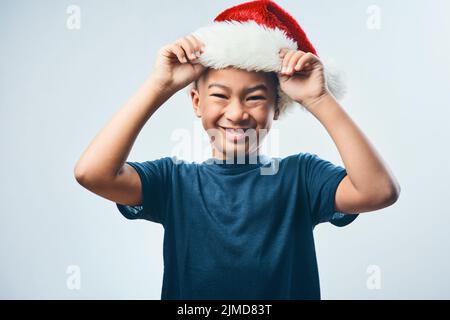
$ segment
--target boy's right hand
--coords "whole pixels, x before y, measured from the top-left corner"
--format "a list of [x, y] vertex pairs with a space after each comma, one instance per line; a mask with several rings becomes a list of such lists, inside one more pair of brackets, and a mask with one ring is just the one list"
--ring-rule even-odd
[[[192, 35], [188, 35], [177, 40], [173, 43], [167, 45], [159, 49], [155, 65], [151, 76], [162, 89], [177, 92], [198, 78], [206, 68], [198, 62], [198, 58], [204, 50], [204, 43], [199, 40]], [[196, 52], [199, 52], [198, 56], [196, 56]]]

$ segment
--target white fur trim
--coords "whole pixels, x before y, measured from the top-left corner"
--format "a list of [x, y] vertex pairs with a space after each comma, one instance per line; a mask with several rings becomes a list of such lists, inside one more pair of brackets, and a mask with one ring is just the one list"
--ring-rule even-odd
[[[297, 43], [287, 36], [285, 32], [277, 28], [273, 29], [257, 24], [253, 19], [245, 22], [231, 21], [216, 22], [198, 29], [192, 33], [197, 38], [205, 44], [205, 49], [202, 55], [198, 58], [198, 62], [207, 67], [215, 69], [221, 69], [232, 66], [241, 69], [250, 71], [281, 72], [282, 62], [279, 56], [279, 50], [282, 48], [288, 48], [292, 50], [298, 50]], [[331, 68], [324, 63], [326, 80], [329, 90], [337, 99], [341, 99], [346, 91], [340, 74], [335, 68]], [[287, 109], [297, 103], [288, 96], [278, 87], [280, 115], [284, 113]], [[194, 86], [194, 82], [187, 87], [188, 94]]]

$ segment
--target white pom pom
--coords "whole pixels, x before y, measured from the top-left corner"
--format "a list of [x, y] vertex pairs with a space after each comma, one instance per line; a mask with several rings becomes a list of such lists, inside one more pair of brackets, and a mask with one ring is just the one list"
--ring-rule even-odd
[[345, 78], [345, 72], [341, 69], [336, 66], [332, 60], [322, 60], [323, 64], [324, 64], [325, 76], [328, 88], [333, 95], [337, 100], [342, 100], [346, 94], [347, 90]]

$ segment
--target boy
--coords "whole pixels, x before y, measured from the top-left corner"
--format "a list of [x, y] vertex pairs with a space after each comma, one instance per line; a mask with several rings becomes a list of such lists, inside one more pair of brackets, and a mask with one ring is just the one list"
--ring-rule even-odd
[[[161, 299], [320, 299], [320, 290], [312, 229], [319, 223], [329, 222], [341, 227], [353, 221], [359, 213], [381, 209], [394, 203], [398, 198], [400, 190], [399, 184], [366, 138], [336, 100], [331, 91], [324, 66], [299, 26], [294, 24], [283, 10], [271, 1], [254, 1], [225, 10], [215, 21], [219, 24], [182, 38], [160, 49], [153, 72], [140, 89], [95, 138], [75, 166], [75, 177], [80, 184], [104, 198], [114, 201], [122, 214], [128, 219], [144, 219], [162, 224], [164, 228], [164, 274]], [[127, 162], [127, 156], [140, 130], [158, 108], [176, 92], [194, 82], [190, 91], [194, 112], [211, 138], [212, 157], [201, 163], [189, 163], [169, 157], [143, 162]], [[345, 165], [345, 169], [309, 153], [299, 153], [280, 159], [273, 159], [259, 152], [260, 141], [276, 119], [284, 112], [289, 99], [301, 105], [318, 119], [332, 137]], [[228, 25], [227, 18], [241, 19], [244, 12], [252, 12], [253, 18], [262, 12], [268, 12], [286, 22], [288, 33], [274, 35], [273, 30], [259, 29], [253, 22]], [[274, 44], [284, 45], [275, 51], [277, 64], [267, 63], [266, 56], [273, 57], [275, 46], [261, 56], [253, 49]], [[239, 35], [244, 35], [243, 39], [261, 41], [260, 46], [239, 46]], [[208, 31], [221, 32], [224, 25], [229, 26], [224, 37], [208, 37]], [[265, 36], [297, 41], [294, 50], [289, 42], [267, 40]], [[259, 63], [255, 71], [244, 62]], [[272, 20], [263, 15], [258, 24]], [[222, 60], [242, 59], [220, 65]], [[229, 44], [227, 48], [216, 48]]]

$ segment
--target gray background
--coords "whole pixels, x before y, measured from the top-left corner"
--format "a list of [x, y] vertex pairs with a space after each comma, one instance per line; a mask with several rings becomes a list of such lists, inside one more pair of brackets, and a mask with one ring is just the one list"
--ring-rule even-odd
[[[147, 298], [159, 300], [162, 281], [162, 226], [144, 221], [129, 221], [122, 217], [113, 203], [82, 188], [73, 178], [74, 163], [96, 134], [138, 88], [150, 72], [158, 48], [210, 22], [222, 10], [240, 1], [80, 1], [34, 1], [0, 0], [0, 144], [3, 156], [0, 161], [1, 192], [0, 213], [0, 298], [13, 299]], [[361, 216], [350, 226], [342, 228], [322, 223], [315, 231], [323, 299], [384, 299], [450, 298], [449, 199], [448, 131], [450, 67], [449, 21], [450, 5], [449, 1], [296, 1], [278, 0], [279, 4], [299, 20], [321, 57], [331, 58], [346, 72], [349, 92], [342, 104], [391, 167], [402, 186], [401, 198], [394, 206]], [[142, 131], [129, 157], [132, 161], [143, 161], [169, 155], [176, 144], [170, 137], [175, 130], [184, 129], [191, 133], [197, 122], [185, 92], [178, 92], [158, 111]], [[337, 164], [342, 164], [337, 149], [321, 124], [309, 114], [297, 110], [286, 119], [274, 124], [281, 137], [280, 156], [306, 151], [314, 153]], [[81, 7], [81, 30], [66, 29], [66, 8], [73, 4]], [[71, 265], [78, 265], [81, 271], [81, 289], [68, 290], [66, 269]], [[377, 5], [381, 10], [381, 30], [367, 28], [367, 7]], [[377, 265], [381, 272], [381, 289], [369, 289], [367, 267]]]

